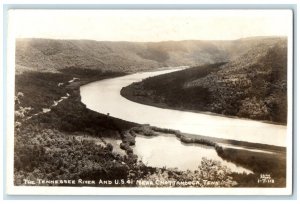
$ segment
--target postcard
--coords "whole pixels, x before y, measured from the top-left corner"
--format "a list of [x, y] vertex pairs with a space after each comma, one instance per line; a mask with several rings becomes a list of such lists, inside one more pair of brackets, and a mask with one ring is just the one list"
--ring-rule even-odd
[[293, 87], [293, 11], [288, 9], [245, 9], [141, 10], [104, 10], [11, 9], [8, 13], [7, 88], [7, 160], [6, 169], [7, 193], [13, 195], [290, 195], [292, 191]]

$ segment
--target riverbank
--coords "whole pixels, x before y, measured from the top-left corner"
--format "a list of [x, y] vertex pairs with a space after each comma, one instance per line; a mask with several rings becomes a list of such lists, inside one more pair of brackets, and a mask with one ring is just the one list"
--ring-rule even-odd
[[[180, 140], [184, 144], [198, 144], [214, 148], [218, 155], [219, 156], [226, 161], [232, 162], [237, 165], [250, 170], [254, 173], [252, 174], [243, 174], [232, 172], [231, 175], [237, 181], [239, 187], [284, 187], [286, 184], [286, 148], [279, 147], [259, 144], [244, 143], [242, 142], [238, 146], [238, 142], [232, 146], [227, 146], [223, 144], [233, 144], [233, 141], [219, 140], [212, 138], [203, 137], [194, 135], [189, 135], [173, 130], [154, 127], [147, 125], [136, 127], [134, 127], [127, 131], [123, 136], [121, 146], [126, 152], [131, 154], [133, 152], [133, 148], [135, 144], [135, 138], [139, 135], [143, 135], [150, 138], [157, 137], [166, 133], [172, 135]], [[272, 175], [270, 176], [277, 182], [273, 183], [255, 183], [255, 179], [265, 174]], [[252, 151], [257, 150], [259, 151]]]
[[[94, 80], [98, 80], [115, 76], [115, 74], [103, 76], [90, 78], [83, 75], [72, 75], [60, 73], [46, 73], [29, 72], [16, 76], [16, 112], [18, 112], [15, 123], [14, 180], [14, 184], [18, 186], [27, 185], [25, 180], [33, 181], [36, 185], [57, 186], [55, 185], [66, 186], [107, 186], [107, 182], [102, 183], [96, 181], [121, 181], [119, 182], [109, 182], [111, 186], [144, 186], [137, 181], [144, 179], [149, 180], [153, 179], [158, 180], [163, 173], [170, 172], [173, 179], [182, 180], [189, 183], [195, 179], [202, 180], [203, 176], [188, 172], [151, 167], [144, 165], [132, 152], [127, 151], [126, 155], [115, 153], [111, 144], [103, 141], [108, 137], [117, 139], [124, 138], [123, 132], [139, 125], [115, 118], [89, 110], [81, 101], [79, 89], [80, 85]], [[208, 183], [200, 182], [200, 186], [204, 187], [221, 186], [236, 186], [236, 183], [229, 178], [228, 172], [220, 179], [214, 177], [209, 179], [216, 179], [219, 183]], [[74, 184], [51, 182], [64, 180], [85, 181], [94, 181], [87, 184], [80, 182]], [[69, 97], [53, 106], [53, 101], [58, 100], [68, 93]], [[45, 107], [51, 107], [49, 111], [40, 113]], [[216, 170], [223, 167], [216, 163]], [[210, 160], [206, 160], [205, 166], [210, 164]], [[40, 185], [40, 180], [46, 181]], [[189, 177], [185, 177], [187, 172]]]
[[[121, 75], [113, 73], [106, 75], [99, 74], [97, 78], [94, 72], [94, 77], [79, 75], [44, 73], [31, 72], [20, 76], [16, 76], [16, 96], [18, 96], [19, 103], [15, 103], [17, 112], [22, 108], [31, 107], [30, 111], [24, 113], [24, 117], [17, 117], [15, 121], [22, 124], [16, 125], [15, 146], [15, 185], [24, 185], [23, 179], [29, 179], [33, 180], [40, 179], [50, 180], [57, 179], [84, 179], [88, 180], [111, 179], [129, 179], [135, 181], [139, 179], [156, 179], [163, 175], [168, 174], [164, 179], [171, 179], [191, 181], [196, 178], [197, 180], [205, 179], [202, 174], [169, 169], [165, 168], [157, 168], [148, 166], [139, 161], [138, 157], [125, 145], [126, 155], [120, 155], [113, 152], [113, 147], [108, 143], [104, 146], [98, 145], [90, 139], [91, 137], [100, 138], [107, 137], [120, 139], [130, 147], [135, 144], [134, 137], [128, 138], [128, 135], [137, 131], [138, 124], [125, 121], [87, 109], [81, 101], [79, 89], [80, 85], [96, 80], [104, 79]], [[214, 177], [209, 179], [216, 179], [219, 183], [214, 187], [223, 186], [231, 187], [234, 186], [244, 186], [242, 177], [248, 177], [244, 175], [237, 174], [236, 179], [242, 180], [238, 183], [229, 176], [235, 175], [225, 169], [225, 175], [218, 179]], [[51, 108], [49, 112], [33, 116], [36, 112], [40, 112], [43, 108], [51, 106], [53, 100], [57, 100], [68, 93], [70, 96], [65, 100]], [[202, 166], [209, 165], [215, 166], [214, 170], [222, 169], [223, 167], [216, 163], [210, 160], [204, 160]], [[140, 186], [137, 183], [129, 182], [125, 186]], [[211, 186], [201, 182], [201, 187], [213, 187]], [[32, 116], [29, 120], [25, 120], [28, 116]], [[59, 83], [64, 83], [64, 85], [58, 86]], [[147, 133], [143, 130], [143, 134], [153, 134]], [[101, 184], [96, 184], [93, 186], [101, 186]], [[81, 135], [79, 140], [77, 135]], [[79, 78], [77, 81], [73, 78]]]
[[[275, 89], [279, 89], [277, 85], [273, 87], [272, 83], [279, 83], [276, 79], [270, 80], [269, 73], [263, 76], [261, 80], [267, 83], [267, 88], [257, 86], [262, 83], [256, 80], [245, 80], [247, 83], [243, 81], [243, 77], [248, 76], [248, 73], [242, 73], [240, 77], [231, 78], [228, 76], [223, 76], [213, 79], [214, 76], [225, 71], [222, 69], [228, 65], [225, 62], [194, 67], [174, 72], [153, 77], [146, 78], [141, 81], [135, 82], [121, 89], [121, 95], [127, 99], [137, 103], [166, 109], [170, 109], [218, 116], [248, 120], [258, 120], [265, 123], [280, 125], [286, 125], [287, 104], [278, 104], [280, 100], [286, 101], [286, 90], [283, 88], [279, 90], [271, 96], [269, 96]], [[217, 89], [206, 85], [216, 83]], [[280, 116], [273, 116], [278, 112]], [[223, 96], [228, 101], [224, 101]]]
[[[146, 78], [161, 75], [168, 75], [169, 72], [159, 71], [152, 72], [132, 74], [125, 76], [91, 83], [80, 88], [81, 92], [82, 101], [90, 109], [102, 113], [110, 113], [111, 116], [141, 124], [150, 124], [153, 126], [177, 130], [179, 130], [184, 133], [209, 137], [221, 138], [227, 140], [241, 141], [245, 142], [262, 144], [276, 146], [286, 147], [287, 126], [270, 124], [259, 121], [225, 117], [191, 112], [168, 109], [164, 109], [133, 102], [125, 98], [120, 95], [120, 90], [125, 87], [133, 83], [138, 82]], [[98, 100], [98, 98], [105, 98], [105, 101]], [[126, 107], [126, 109], [120, 108], [122, 107]]]
[[[83, 179], [87, 180], [100, 179], [124, 179], [128, 177], [129, 171], [136, 162], [130, 157], [121, 155], [114, 153], [111, 144], [101, 145], [100, 146], [91, 141], [89, 137], [102, 138], [106, 137], [115, 138], [120, 138], [120, 132], [136, 125], [136, 124], [115, 118], [89, 110], [81, 101], [79, 89], [81, 85], [97, 80], [123, 75], [123, 73], [105, 73], [93, 71], [88, 71], [85, 73], [51, 73], [27, 72], [16, 76], [16, 103], [15, 107], [17, 115], [15, 123], [15, 156], [14, 165], [15, 185], [25, 185], [24, 179], [36, 180], [39, 179], [49, 180], [66, 179]], [[53, 107], [51, 104], [67, 94], [70, 96]], [[44, 109], [49, 107], [49, 111], [38, 114]], [[78, 135], [82, 135], [80, 140]], [[129, 187], [134, 184], [128, 184]]]
[[[142, 82], [138, 82], [122, 88], [120, 94], [125, 98], [131, 101], [145, 105], [156, 107], [164, 109], [168, 109], [182, 111], [194, 113], [204, 114], [213, 116], [217, 116], [243, 120], [250, 121], [254, 119], [240, 117], [231, 115], [228, 115], [220, 113], [216, 113], [209, 111], [203, 111], [181, 107], [177, 107], [171, 106], [166, 103], [160, 101], [160, 100], [149, 97], [152, 93], [144, 94], [136, 93], [136, 87], [134, 86], [140, 85], [138, 84]], [[261, 120], [259, 121], [267, 124], [282, 125], [286, 125], [286, 123], [271, 121], [265, 120]], [[163, 98], [162, 101], [164, 100]]]

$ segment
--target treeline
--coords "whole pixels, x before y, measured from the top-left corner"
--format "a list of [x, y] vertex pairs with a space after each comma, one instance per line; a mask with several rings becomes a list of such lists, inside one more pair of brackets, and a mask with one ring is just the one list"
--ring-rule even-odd
[[141, 103], [161, 107], [166, 107], [178, 109], [196, 110], [209, 111], [207, 107], [208, 104], [211, 103], [211, 95], [214, 94], [209, 92], [208, 88], [185, 88], [185, 84], [189, 81], [204, 77], [213, 72], [220, 70], [220, 67], [225, 63], [219, 63], [215, 64], [212, 64], [196, 67], [191, 68], [184, 70], [161, 75], [155, 77], [151, 77], [144, 80], [142, 82], [134, 83], [127, 87], [122, 88], [121, 95], [130, 100]]
[[251, 50], [245, 54], [223, 66], [221, 70], [217, 72], [213, 72], [206, 77], [188, 82], [187, 86], [193, 88], [207, 88], [211, 94], [211, 101], [206, 107], [212, 112], [218, 113], [226, 115], [236, 116], [258, 120], [262, 120], [276, 122], [286, 124], [287, 120], [287, 41], [282, 41], [280, 42], [274, 43], [274, 45], [268, 47], [261, 45]]
[[[204, 187], [223, 187], [240, 186], [236, 181], [241, 178], [241, 174], [231, 178], [230, 171], [216, 162], [204, 159], [199, 168], [207, 173], [156, 168], [147, 166], [138, 160], [131, 147], [135, 142], [135, 137], [139, 134], [154, 136], [162, 132], [174, 134], [184, 142], [190, 142], [213, 146], [218, 152], [223, 150], [217, 143], [204, 139], [191, 139], [177, 131], [146, 126], [140, 126], [136, 124], [118, 119], [89, 110], [81, 103], [79, 89], [80, 85], [89, 81], [102, 79], [121, 75], [121, 73], [93, 73], [94, 78], [89, 72], [73, 69], [75, 74], [71, 76], [71, 71], [67, 70], [62, 73], [45, 73], [27, 72], [16, 76], [16, 111], [26, 109], [16, 119], [15, 127], [14, 164], [15, 185], [24, 185], [24, 179], [34, 180], [39, 179], [51, 180], [64, 179], [86, 179], [90, 180], [107, 179], [156, 179], [167, 174], [166, 178], [175, 179], [179, 181], [191, 181], [205, 179], [208, 172], [217, 170], [215, 179], [219, 183], [200, 184]], [[126, 151], [125, 157], [113, 152], [113, 146], [109, 144], [100, 145], [89, 139], [91, 137], [100, 139], [107, 136], [123, 140], [120, 147]], [[57, 100], [68, 93], [69, 97], [53, 107], [53, 100]], [[139, 186], [135, 183], [128, 183], [127, 186]], [[49, 108], [50, 111], [43, 112], [43, 108]], [[79, 79], [71, 82], [73, 78]]]
[[[174, 185], [166, 184], [156, 184], [150, 187], [186, 187], [181, 183], [188, 183], [187, 186], [202, 187], [233, 187], [238, 186], [238, 184], [231, 175], [232, 173], [230, 169], [219, 162], [209, 159], [205, 158], [201, 158], [201, 162], [199, 163], [198, 170], [192, 171], [189, 170], [185, 171], [181, 171], [177, 169], [157, 168], [150, 168], [143, 165], [143, 172], [141, 169], [133, 168], [136, 170], [130, 172], [130, 179], [136, 180], [138, 174], [138, 178], [142, 178], [148, 182], [156, 183], [158, 181], [170, 181], [174, 182]], [[131, 146], [135, 145], [135, 139], [138, 134], [150, 137], [157, 136], [162, 133], [174, 134], [178, 138], [184, 143], [189, 143], [200, 144], [208, 146], [212, 146], [218, 152], [223, 152], [223, 148], [216, 143], [206, 139], [189, 138], [184, 135], [180, 131], [162, 128], [155, 127], [147, 125], [142, 125], [133, 127], [126, 131], [122, 132], [121, 136], [122, 142], [120, 145], [121, 149], [124, 149], [130, 158], [138, 158], [133, 153]], [[144, 186], [140, 183], [136, 183], [136, 186]]]
[[[121, 156], [112, 152], [112, 147], [109, 143], [105, 146], [100, 146], [84, 138], [88, 136], [99, 138], [111, 136], [110, 137], [120, 138], [120, 132], [136, 125], [136, 124], [121, 120], [97, 113], [88, 109], [81, 103], [80, 98], [79, 87], [82, 81], [86, 82], [120, 75], [120, 73], [93, 73], [93, 79], [89, 73], [81, 71], [73, 75], [62, 73], [46, 73], [28, 72], [16, 76], [16, 97], [17, 101], [15, 106], [16, 112], [21, 108], [28, 107], [32, 107], [24, 114], [16, 118], [14, 156], [15, 185], [24, 185], [24, 179], [36, 180], [37, 178], [49, 180], [56, 179], [126, 179], [132, 166], [136, 161], [127, 156]], [[67, 94], [69, 94], [68, 98], [55, 106], [52, 106], [54, 101]], [[80, 78], [80, 82], [68, 83], [74, 77]], [[43, 108], [50, 108], [49, 112], [42, 113]], [[82, 140], [77, 139], [76, 135], [82, 135]], [[58, 83], [64, 84], [58, 87]]]
[[15, 156], [14, 160], [15, 178], [15, 185], [24, 185], [24, 179], [28, 179], [35, 182], [38, 179], [50, 180], [67, 179], [85, 179], [89, 180], [96, 179], [126, 179], [129, 171], [128, 158], [113, 154], [110, 146], [103, 147], [87, 140], [77, 140], [74, 136], [51, 129], [46, 129], [37, 125], [26, 125], [26, 127], [17, 132], [15, 139]]
[[[28, 107], [34, 107], [31, 113], [36, 113], [42, 111], [42, 108], [45, 108], [51, 106], [55, 100], [59, 100], [61, 96], [65, 95], [69, 92], [74, 92], [79, 91], [78, 87], [84, 83], [86, 83], [97, 80], [124, 75], [124, 73], [120, 72], [104, 72], [100, 70], [94, 70], [84, 69], [76, 67], [72, 67], [68, 68], [62, 69], [62, 72], [55, 73], [47, 72], [41, 72], [27, 71], [21, 74], [17, 74], [15, 77], [15, 95], [17, 96], [18, 92], [22, 93], [26, 96], [22, 98], [22, 105]], [[76, 83], [74, 87], [72, 87], [73, 83], [68, 82], [74, 78], [81, 79]], [[17, 107], [20, 104], [16, 103]], [[61, 84], [61, 86], [58, 85]]]
[[[258, 152], [245, 150], [241, 149], [227, 148], [223, 148], [223, 151], [217, 151], [218, 155], [222, 158], [226, 160], [251, 170], [255, 173], [251, 175], [242, 175], [234, 173], [233, 176], [234, 180], [238, 182], [241, 187], [245, 186], [246, 187], [260, 186], [261, 187], [286, 187], [286, 151], [263, 153], [265, 152]], [[275, 182], [271, 183], [258, 184], [257, 179], [263, 174], [269, 174]]]
[[238, 58], [227, 63], [220, 63], [201, 66], [149, 78], [137, 83], [134, 83], [129, 86], [122, 89], [121, 94], [128, 99], [137, 102], [160, 107], [194, 111], [206, 111], [226, 115], [261, 120], [269, 121], [286, 124], [287, 120], [287, 49], [286, 40], [276, 42], [271, 47], [263, 44], [253, 48], [243, 55]]
[[[249, 174], [229, 173], [232, 177], [232, 181], [236, 181], [236, 185], [239, 187], [286, 187], [286, 149], [284, 148], [270, 150], [270, 152], [259, 152], [232, 148], [228, 147], [224, 147], [218, 143], [208, 139], [200, 138], [195, 138], [189, 137], [177, 130], [168, 129], [155, 127], [147, 125], [130, 128], [135, 133], [147, 136], [155, 136], [160, 133], [172, 134], [178, 138], [181, 142], [189, 144], [198, 144], [213, 147], [217, 153], [221, 158], [225, 160], [253, 171], [253, 174]], [[274, 183], [257, 183], [257, 179], [263, 174], [270, 174], [272, 178], [277, 182]], [[163, 177], [161, 170], [155, 173]], [[206, 160], [205, 160], [200, 163], [204, 165]], [[191, 171], [190, 174], [194, 174]]]
[[[50, 180], [75, 180], [79, 179], [90, 180], [107, 180], [121, 179], [134, 181], [125, 184], [127, 186], [140, 186], [135, 181], [141, 179], [154, 179], [160, 177], [159, 172], [168, 172], [169, 178], [187, 181], [199, 180], [206, 178], [201, 172], [201, 174], [189, 171], [170, 170], [151, 167], [147, 166], [141, 162], [133, 152], [131, 146], [135, 144], [135, 138], [137, 134], [155, 135], [155, 131], [126, 121], [121, 120], [89, 110], [81, 102], [78, 88], [81, 82], [89, 80], [81, 74], [79, 82], [66, 83], [66, 82], [73, 78], [63, 73], [42, 73], [29, 72], [19, 76], [16, 82], [16, 111], [23, 107], [30, 107], [34, 110], [38, 107], [44, 108], [51, 105], [51, 100], [56, 99], [69, 92], [70, 96], [55, 106], [50, 107], [50, 111], [45, 112], [35, 111], [31, 112], [27, 111], [21, 116], [16, 119], [15, 133], [14, 158], [14, 185], [24, 185], [24, 179], [38, 182], [37, 179]], [[89, 138], [98, 138], [107, 137], [109, 136], [117, 139], [122, 138], [121, 148], [126, 151], [126, 155], [122, 156], [113, 152], [113, 147], [110, 143], [102, 145], [98, 144]], [[222, 186], [227, 187], [235, 186], [238, 184], [228, 175], [230, 171], [226, 171], [211, 179], [218, 180], [218, 183], [210, 184], [202, 183], [201, 187], [218, 187]], [[208, 172], [226, 168], [217, 163], [209, 160], [204, 160], [200, 166]], [[208, 162], [217, 168], [207, 169]], [[54, 91], [46, 92], [43, 91], [52, 88]], [[35, 100], [27, 100], [28, 97], [35, 98]], [[103, 186], [97, 183], [93, 186]], [[121, 184], [114, 184], [111, 186], [118, 186]], [[60, 86], [56, 83], [65, 83]], [[36, 97], [39, 93], [41, 97]], [[43, 80], [34, 80], [37, 78]]]

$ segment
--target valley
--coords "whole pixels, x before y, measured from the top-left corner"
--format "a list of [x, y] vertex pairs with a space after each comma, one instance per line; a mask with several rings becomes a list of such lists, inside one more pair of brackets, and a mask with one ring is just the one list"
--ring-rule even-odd
[[227, 62], [203, 65], [172, 73], [148, 78], [136, 83], [122, 89], [121, 94], [128, 99], [137, 102], [154, 106], [182, 110], [208, 112], [224, 115], [272, 122], [280, 124], [286, 124], [287, 120], [287, 54], [286, 41], [279, 38], [273, 46], [265, 44], [252, 48], [246, 53], [231, 61]]
[[[228, 41], [171, 41], [151, 43], [117, 42], [107, 42], [79, 40], [17, 39], [16, 46], [14, 165], [14, 185], [25, 185], [24, 180], [99, 180], [126, 179], [155, 181], [159, 178], [177, 181], [195, 181], [208, 180], [216, 182], [199, 182], [201, 187], [285, 187], [286, 145], [273, 139], [274, 144], [244, 140], [238, 141], [231, 137], [242, 138], [240, 129], [235, 129], [228, 139], [221, 132], [206, 134], [178, 131], [179, 123], [171, 128], [166, 125], [168, 121], [167, 115], [158, 115], [143, 114], [142, 110], [121, 105], [121, 101], [136, 102], [148, 105], [190, 112], [199, 113], [207, 111], [221, 115], [267, 121], [284, 125], [286, 121], [286, 67], [285, 60], [286, 38], [262, 38], [258, 37]], [[192, 147], [200, 154], [197, 160], [199, 164], [198, 171], [192, 171], [188, 169], [178, 169], [149, 163], [141, 158], [139, 145], [146, 143], [150, 144], [161, 140], [182, 149], [182, 157], [189, 149], [189, 145], [202, 145], [203, 149]], [[163, 71], [160, 75], [145, 79], [128, 87], [127, 81], [122, 87], [120, 78], [130, 78], [134, 75], [146, 75], [157, 70]], [[247, 169], [252, 173], [233, 172], [224, 164], [209, 158], [201, 158], [201, 152], [212, 152], [219, 160]], [[256, 183], [257, 178], [268, 170], [277, 181], [273, 184], [262, 184]], [[95, 84], [112, 82], [101, 88], [95, 87], [89, 95], [93, 105], [86, 104], [84, 89]], [[172, 72], [175, 67], [184, 65], [192, 68]], [[127, 182], [126, 186], [137, 187], [138, 183]], [[117, 98], [100, 97], [106, 93]], [[112, 90], [113, 86], [118, 86], [117, 93]], [[142, 121], [147, 115], [153, 119]], [[205, 127], [197, 127], [201, 130], [210, 130]], [[125, 113], [123, 118], [115, 113]], [[128, 117], [130, 112], [136, 119]], [[96, 182], [93, 186], [103, 186]], [[261, 124], [254, 120], [252, 124]], [[160, 122], [157, 128], [155, 122]], [[215, 124], [222, 124], [221, 120]], [[167, 133], [169, 139], [164, 138]], [[105, 107], [114, 107], [109, 110]]]

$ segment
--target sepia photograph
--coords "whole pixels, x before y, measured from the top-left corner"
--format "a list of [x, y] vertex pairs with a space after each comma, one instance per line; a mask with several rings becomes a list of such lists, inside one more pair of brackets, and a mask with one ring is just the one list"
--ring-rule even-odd
[[288, 9], [250, 9], [140, 10], [105, 10], [11, 9], [8, 13], [8, 83], [7, 184], [8, 194], [41, 195], [73, 195], [134, 194], [223, 195], [290, 195], [292, 191], [292, 135], [293, 45], [293, 11]]

